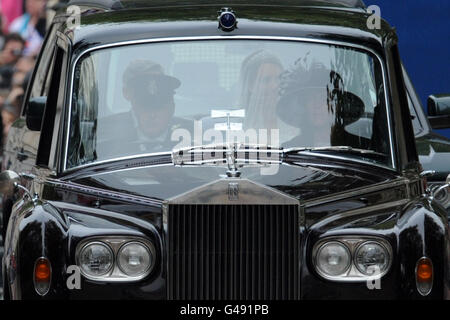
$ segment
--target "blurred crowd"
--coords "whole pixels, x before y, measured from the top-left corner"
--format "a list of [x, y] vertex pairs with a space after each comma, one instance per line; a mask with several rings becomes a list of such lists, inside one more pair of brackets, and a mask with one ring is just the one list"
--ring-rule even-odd
[[1, 21], [0, 42], [0, 108], [1, 122], [0, 147], [2, 147], [12, 123], [19, 117], [21, 109], [23, 97], [33, 68], [44, 39], [46, 31], [52, 17], [53, 11], [49, 9], [58, 1], [46, 0], [0, 0], [0, 17]]

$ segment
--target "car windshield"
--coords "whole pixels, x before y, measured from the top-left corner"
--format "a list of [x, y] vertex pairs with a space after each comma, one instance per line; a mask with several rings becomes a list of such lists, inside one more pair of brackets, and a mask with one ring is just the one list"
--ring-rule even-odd
[[392, 167], [391, 148], [382, 70], [379, 60], [372, 54], [363, 50], [332, 44], [274, 40], [221, 40], [174, 41], [117, 46], [90, 51], [80, 58], [75, 67], [70, 118], [70, 131], [67, 151], [66, 168], [97, 162], [138, 155], [166, 152], [181, 148], [234, 142], [287, 148], [342, 146], [373, 151], [386, 155], [371, 160], [356, 153], [343, 153], [342, 157], [357, 158]]

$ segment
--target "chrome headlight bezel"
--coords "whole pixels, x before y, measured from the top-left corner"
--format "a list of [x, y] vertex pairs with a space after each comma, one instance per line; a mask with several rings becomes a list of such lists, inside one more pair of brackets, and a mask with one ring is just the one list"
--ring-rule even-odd
[[[336, 236], [332, 237], [328, 237], [320, 240], [313, 246], [312, 255], [312, 260], [314, 269], [317, 274], [324, 279], [337, 282], [364, 282], [372, 280], [379, 279], [388, 273], [393, 263], [393, 252], [391, 244], [386, 240], [380, 237], [372, 236]], [[336, 276], [324, 273], [317, 264], [318, 253], [321, 248], [328, 243], [332, 243], [334, 242], [338, 242], [345, 246], [350, 253], [350, 265], [344, 273]], [[379, 273], [372, 275], [367, 275], [363, 273], [357, 268], [356, 255], [357, 251], [366, 243], [375, 243], [384, 248], [389, 259], [386, 269]]]
[[[317, 251], [315, 257], [316, 268], [317, 272], [323, 276], [324, 277], [338, 277], [344, 274], [348, 271], [352, 264], [352, 256], [350, 251], [347, 246], [343, 243], [339, 241], [326, 241], [328, 242], [323, 242], [317, 249]], [[343, 248], [346, 253], [348, 256], [348, 261], [343, 272], [339, 274], [335, 275], [332, 275], [328, 273], [320, 266], [319, 261], [321, 251], [327, 246], [331, 246], [332, 245], [337, 245]]]
[[[110, 246], [109, 246], [105, 243], [101, 241], [91, 241], [86, 243], [85, 243], [81, 246], [79, 251], [77, 255], [77, 260], [78, 258], [77, 265], [79, 266], [81, 273], [87, 277], [92, 278], [99, 278], [107, 276], [110, 274], [114, 267], [115, 262], [115, 258], [114, 253]], [[111, 259], [111, 263], [107, 270], [106, 271], [102, 273], [97, 275], [91, 274], [84, 270], [82, 266], [81, 259], [82, 254], [88, 247], [95, 246], [93, 245], [104, 247], [109, 254]]]
[[[155, 245], [148, 239], [140, 237], [116, 236], [106, 236], [104, 237], [93, 237], [85, 239], [78, 244], [75, 253], [75, 260], [77, 265], [80, 269], [81, 274], [87, 279], [95, 281], [110, 282], [135, 282], [143, 279], [150, 275], [154, 268], [157, 260]], [[80, 256], [83, 248], [93, 243], [100, 243], [110, 248], [113, 254], [113, 266], [109, 272], [100, 276], [95, 276], [88, 274], [81, 269]], [[118, 261], [118, 255], [121, 248], [130, 243], [138, 243], [147, 248], [152, 258], [149, 266], [144, 273], [140, 274], [137, 276], [130, 276], [123, 272], [119, 266]]]
[[[117, 253], [116, 257], [117, 261], [117, 265], [121, 272], [129, 277], [136, 278], [142, 277], [142, 275], [147, 274], [148, 274], [149, 269], [152, 269], [155, 263], [155, 254], [154, 247], [150, 247], [141, 241], [129, 241], [123, 244], [122, 244]], [[121, 265], [120, 260], [120, 256], [123, 252], [123, 250], [128, 246], [133, 244], [136, 244], [142, 246], [147, 252], [149, 254], [150, 262], [146, 268], [145, 271], [135, 276], [131, 276], [125, 271], [124, 270], [124, 266]]]
[[385, 253], [387, 257], [387, 262], [383, 270], [379, 273], [378, 272], [378, 277], [380, 277], [380, 275], [384, 275], [389, 268], [391, 263], [392, 257], [392, 255], [386, 247], [386, 246], [379, 242], [370, 240], [369, 241], [365, 241], [359, 244], [356, 248], [354, 254], [354, 259], [353, 257], [354, 264], [357, 270], [362, 274], [370, 277], [373, 275], [368, 274], [361, 270], [358, 264], [359, 264], [357, 260], [358, 259], [358, 255], [360, 251], [365, 245], [374, 244], [379, 246]]

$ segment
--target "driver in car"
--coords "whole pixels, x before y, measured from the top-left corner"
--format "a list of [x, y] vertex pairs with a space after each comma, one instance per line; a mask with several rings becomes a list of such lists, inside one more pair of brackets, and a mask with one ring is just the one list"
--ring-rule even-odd
[[[103, 119], [102, 131], [109, 141], [114, 140], [114, 147], [104, 151], [129, 155], [133, 154], [169, 151], [179, 142], [171, 139], [172, 131], [179, 127], [188, 130], [193, 126], [190, 121], [174, 117], [175, 108], [174, 97], [175, 91], [181, 84], [177, 78], [165, 74], [161, 65], [150, 60], [134, 60], [127, 67], [123, 75], [123, 97], [130, 102], [131, 108], [129, 112], [119, 114]], [[116, 128], [120, 122], [130, 123], [130, 129], [124, 132], [117, 132]]]
[[172, 125], [175, 108], [174, 97], [175, 91], [181, 84], [179, 80], [173, 77], [164, 74], [163, 68], [158, 64], [149, 60], [135, 60], [128, 66], [123, 75], [123, 96], [131, 103], [131, 115], [134, 126], [136, 137], [135, 142], [139, 143], [140, 151], [155, 151], [164, 147], [172, 147], [173, 142], [171, 141], [170, 132]]

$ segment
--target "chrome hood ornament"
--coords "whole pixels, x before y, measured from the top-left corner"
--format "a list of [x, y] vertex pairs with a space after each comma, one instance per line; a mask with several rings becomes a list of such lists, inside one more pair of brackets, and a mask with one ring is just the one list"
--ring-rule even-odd
[[219, 123], [215, 125], [215, 130], [226, 131], [226, 143], [227, 147], [226, 156], [226, 161], [228, 166], [228, 170], [226, 173], [228, 177], [239, 177], [242, 173], [238, 171], [236, 161], [236, 157], [238, 145], [230, 141], [231, 130], [242, 130], [242, 123], [232, 123], [230, 118], [245, 118], [245, 109], [239, 109], [237, 110], [211, 110], [211, 118], [215, 119], [220, 118], [226, 118], [226, 123]]
[[228, 167], [228, 169], [226, 173], [228, 177], [240, 177], [241, 173], [238, 169], [237, 166], [236, 160], [237, 146], [236, 144], [232, 144], [227, 150], [227, 155], [226, 159]]

